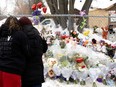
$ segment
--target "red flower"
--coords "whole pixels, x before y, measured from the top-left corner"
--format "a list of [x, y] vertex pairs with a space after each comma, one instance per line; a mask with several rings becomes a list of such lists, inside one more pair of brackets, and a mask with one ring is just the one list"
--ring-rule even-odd
[[85, 68], [87, 66], [84, 65], [80, 68]]
[[77, 58], [76, 61], [78, 63], [80, 63], [84, 61], [84, 59], [82, 58]]
[[62, 39], [68, 38], [68, 36], [64, 35], [62, 35], [61, 38]]

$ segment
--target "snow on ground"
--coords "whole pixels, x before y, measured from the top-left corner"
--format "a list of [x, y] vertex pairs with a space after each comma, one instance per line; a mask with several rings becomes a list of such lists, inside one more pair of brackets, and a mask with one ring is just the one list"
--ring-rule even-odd
[[[87, 84], [84, 86], [80, 86], [82, 85], [72, 83], [68, 84], [65, 82], [59, 82], [59, 80], [56, 80], [47, 78], [45, 81], [46, 82], [42, 84], [42, 87], [92, 87], [92, 81], [88, 80], [86, 80]], [[90, 34], [87, 36], [82, 35], [84, 34], [79, 34], [80, 39], [81, 38], [85, 38], [85, 39], [89, 38], [89, 40], [93, 39], [94, 38], [98, 41], [103, 40], [108, 43], [111, 44], [116, 44], [116, 42], [113, 41], [116, 41], [116, 33], [115, 34], [109, 34], [108, 36], [108, 40], [106, 40], [102, 39], [102, 35], [100, 34], [102, 34], [102, 30], [100, 28], [97, 34], [93, 34], [93, 33], [92, 29], [89, 29], [90, 31]], [[80, 54], [83, 50], [83, 54], [85, 54], [89, 56], [90, 57], [91, 56], [92, 57], [93, 56], [95, 58], [96, 56], [97, 59], [93, 59], [94, 60], [98, 61], [96, 60], [98, 59], [99, 61], [100, 58], [104, 60], [104, 58], [107, 58], [107, 56], [102, 53], [93, 52], [91, 49], [80, 46], [78, 46], [78, 49], [82, 49], [77, 51], [80, 51]], [[95, 82], [97, 83], [97, 87], [109, 87], [109, 85], [105, 86], [107, 85], [103, 85], [102, 83]], [[68, 30], [63, 30], [62, 33], [67, 31]], [[55, 29], [56, 31], [59, 29]], [[84, 30], [88, 30], [88, 29], [84, 29]], [[115, 28], [115, 33], [116, 31], [116, 30]], [[111, 86], [114, 87], [116, 86]]]
[[[42, 84], [42, 87], [92, 87], [92, 81], [89, 79], [88, 78], [86, 82], [88, 83], [84, 86], [78, 84], [80, 83], [76, 84], [72, 83], [67, 84], [66, 82], [60, 82], [57, 80], [52, 80], [47, 78], [45, 82], [45, 83]], [[97, 86], [98, 87], [111, 87], [107, 85], [108, 86], [101, 84], [103, 83], [100, 83], [96, 82]], [[112, 85], [112, 87], [113, 87], [113, 86]]]

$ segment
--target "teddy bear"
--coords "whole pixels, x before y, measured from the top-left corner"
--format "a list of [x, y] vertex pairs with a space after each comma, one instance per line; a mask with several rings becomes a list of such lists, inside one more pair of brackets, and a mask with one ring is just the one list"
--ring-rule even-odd
[[107, 39], [108, 33], [108, 27], [107, 26], [105, 27], [100, 28], [102, 29], [102, 37], [103, 39]]
[[87, 69], [87, 67], [84, 61], [84, 58], [80, 57], [78, 58], [76, 58], [76, 68], [80, 71], [85, 71], [83, 70]]
[[52, 78], [56, 75], [55, 74], [53, 70], [53, 66], [56, 64], [57, 66], [58, 62], [57, 59], [53, 58], [48, 58], [47, 62], [49, 66], [48, 75], [51, 79]]
[[55, 74], [53, 70], [53, 69], [50, 68], [48, 71], [48, 75], [51, 79], [52, 78], [56, 75]]
[[57, 59], [53, 58], [48, 58], [47, 62], [50, 68], [54, 68], [52, 67], [56, 64], [58, 64], [58, 63]]

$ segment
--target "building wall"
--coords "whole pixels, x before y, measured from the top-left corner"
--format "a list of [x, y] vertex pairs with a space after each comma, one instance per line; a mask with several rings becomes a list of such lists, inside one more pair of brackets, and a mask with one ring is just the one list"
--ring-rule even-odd
[[[109, 21], [107, 17], [89, 17], [89, 21], [88, 19], [89, 23], [88, 21], [89, 27], [97, 26], [100, 27], [107, 26], [109, 22], [107, 21]], [[100, 9], [96, 9], [98, 10], [90, 11], [89, 14], [91, 16], [108, 16], [108, 11], [107, 11]]]

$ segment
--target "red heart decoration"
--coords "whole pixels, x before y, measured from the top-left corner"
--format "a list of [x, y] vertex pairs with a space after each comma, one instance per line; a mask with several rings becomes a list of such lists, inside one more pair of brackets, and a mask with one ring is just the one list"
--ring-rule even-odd
[[42, 9], [45, 14], [47, 10], [47, 9], [48, 8], [44, 7]]
[[41, 9], [42, 7], [42, 2], [39, 2], [37, 5], [37, 7]]
[[33, 4], [31, 8], [33, 9], [31, 10], [36, 10], [36, 4]]

